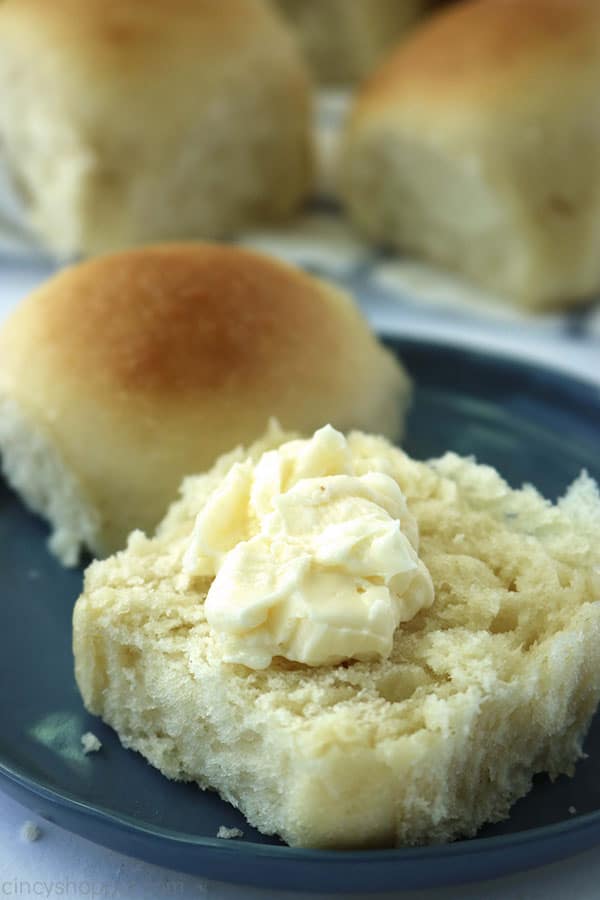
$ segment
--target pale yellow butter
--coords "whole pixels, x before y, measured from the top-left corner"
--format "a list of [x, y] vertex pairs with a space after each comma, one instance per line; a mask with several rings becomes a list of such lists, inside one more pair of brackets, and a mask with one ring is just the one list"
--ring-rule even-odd
[[389, 657], [396, 627], [433, 602], [434, 593], [430, 575], [418, 555], [418, 527], [395, 480], [379, 468], [379, 459], [355, 459], [344, 435], [327, 425], [308, 440], [294, 440], [264, 454], [255, 465], [250, 461], [235, 464], [198, 515], [183, 564], [186, 574], [214, 576], [205, 604], [207, 622], [221, 635], [224, 660], [257, 669], [268, 667], [275, 655], [313, 666], [334, 664], [349, 659], [364, 660]]

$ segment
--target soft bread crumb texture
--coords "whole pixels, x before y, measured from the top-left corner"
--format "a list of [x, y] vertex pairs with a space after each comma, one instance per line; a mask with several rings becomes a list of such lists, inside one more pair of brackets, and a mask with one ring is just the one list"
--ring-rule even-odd
[[[436, 593], [434, 605], [397, 629], [392, 655], [386, 661], [311, 668], [277, 659], [263, 672], [222, 662], [217, 639], [207, 626], [202, 604], [210, 581], [181, 578], [181, 567], [197, 511], [234, 462], [246, 457], [241, 448], [220, 459], [209, 473], [184, 481], [180, 500], [173, 504], [153, 540], [134, 532], [125, 551], [90, 566], [73, 616], [76, 676], [86, 707], [115, 728], [124, 746], [139, 751], [169, 778], [196, 781], [241, 809], [251, 824], [296, 846], [341, 848], [419, 844], [473, 835], [484, 822], [506, 818], [512, 803], [529, 790], [535, 772], [571, 773], [600, 694], [600, 500], [595, 483], [583, 473], [554, 507], [531, 487], [512, 491], [495, 470], [451, 453], [429, 463], [416, 462], [381, 438], [352, 433], [349, 438], [354, 454], [377, 455], [404, 492], [421, 531], [420, 554], [432, 576]], [[247, 455], [256, 460], [271, 443], [267, 440], [251, 446]]]
[[[367, 236], [455, 271], [501, 298], [537, 310], [576, 304], [596, 294], [600, 285], [600, 259], [597, 250], [600, 234], [600, 138], [594, 114], [600, 55], [600, 7], [595, 0], [467, 0], [439, 12], [403, 42], [361, 88], [348, 123], [341, 152], [339, 186], [351, 217]], [[572, 146], [577, 146], [577, 165], [573, 160]]]
[[100, 520], [97, 512], [86, 496], [74, 471], [67, 466], [56, 445], [44, 431], [35, 425], [19, 404], [7, 396], [3, 396], [0, 387], [0, 443], [2, 471], [8, 482], [18, 493], [28, 508], [52, 522], [53, 530], [48, 542], [49, 550], [66, 566], [74, 566], [78, 563], [82, 546], [97, 547], [100, 539]]
[[101, 557], [123, 547], [132, 529], [152, 530], [161, 519], [185, 475], [206, 470], [222, 452], [260, 437], [272, 415], [286, 427], [308, 433], [329, 422], [344, 430], [359, 428], [399, 438], [410, 393], [410, 382], [400, 362], [378, 342], [352, 298], [334, 286], [265, 255], [226, 245], [186, 243], [151, 246], [97, 258], [60, 272], [21, 302], [0, 329], [0, 444], [4, 473], [29, 506], [50, 520], [53, 530], [51, 548], [66, 565], [77, 562], [82, 545]]

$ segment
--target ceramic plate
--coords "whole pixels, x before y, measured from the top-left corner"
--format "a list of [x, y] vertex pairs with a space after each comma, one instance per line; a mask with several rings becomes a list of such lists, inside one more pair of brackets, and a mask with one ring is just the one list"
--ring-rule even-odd
[[[515, 806], [508, 821], [484, 828], [476, 839], [423, 848], [356, 852], [322, 852], [291, 849], [252, 830], [237, 811], [211, 793], [167, 781], [138, 755], [123, 749], [114, 733], [84, 712], [73, 678], [70, 633], [71, 612], [81, 584], [81, 571], [65, 571], [46, 553], [46, 526], [26, 511], [6, 487], [0, 483], [0, 681], [3, 697], [0, 724], [0, 770], [2, 787], [39, 814], [98, 843], [165, 866], [219, 880], [270, 887], [328, 892], [379, 891], [435, 886], [494, 877], [557, 859], [600, 843], [600, 715], [596, 719], [587, 741], [588, 758], [580, 761], [574, 779], [538, 777], [530, 794]], [[514, 487], [528, 481], [555, 500], [583, 467], [599, 479], [600, 389], [506, 357], [483, 356], [472, 350], [396, 338], [388, 342], [401, 354], [417, 384], [408, 430], [407, 451], [422, 459], [451, 449], [497, 467]], [[84, 757], [79, 738], [89, 728], [103, 740], [102, 752]], [[226, 841], [215, 839], [219, 825], [242, 827], [244, 839]]]

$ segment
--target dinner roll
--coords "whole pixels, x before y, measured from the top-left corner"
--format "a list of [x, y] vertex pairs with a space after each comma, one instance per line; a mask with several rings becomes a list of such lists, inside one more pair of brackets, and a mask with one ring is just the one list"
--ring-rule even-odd
[[[183, 560], [193, 539], [195, 520], [236, 463], [244, 465], [243, 452], [222, 460], [207, 474], [189, 479], [152, 540], [134, 532], [125, 551], [87, 568], [83, 592], [74, 608], [73, 639], [76, 679], [87, 709], [115, 728], [123, 745], [137, 751], [168, 777], [210, 787], [241, 810], [253, 826], [299, 847], [345, 848], [436, 843], [475, 833], [484, 822], [506, 818], [513, 803], [530, 790], [534, 775], [572, 773], [600, 694], [600, 498], [594, 481], [583, 474], [555, 506], [530, 487], [513, 491], [494, 469], [450, 453], [428, 463], [417, 462], [378, 437], [354, 433], [347, 438], [352, 457], [395, 480], [419, 526], [419, 554], [433, 577], [434, 603], [396, 628], [389, 658], [316, 666], [294, 664], [279, 656], [259, 670], [229, 660], [205, 606], [214, 581], [206, 576], [183, 578]], [[246, 450], [254, 465], [272, 439]], [[332, 609], [323, 601], [323, 623]]]
[[302, 60], [285, 25], [265, 0], [57, 0], [4, 0], [0, 5], [0, 153], [26, 205], [31, 227], [45, 244], [58, 255], [95, 254], [150, 240], [226, 236], [248, 223], [285, 218], [294, 211], [308, 190], [311, 174], [309, 80]]
[[355, 426], [398, 437], [409, 393], [407, 376], [391, 354], [380, 346], [349, 296], [332, 286], [266, 256], [224, 245], [174, 244], [133, 250], [92, 260], [58, 274], [21, 303], [0, 331], [0, 444], [6, 476], [30, 507], [48, 518], [53, 528], [51, 548], [66, 565], [76, 563], [82, 545], [101, 556], [121, 547], [132, 528], [152, 529], [174, 497], [183, 476], [206, 469], [218, 455], [261, 435], [271, 416], [286, 426], [307, 433], [329, 421], [342, 430]]
[[427, 0], [353, 0], [349, 3], [345, 0], [276, 0], [279, 6], [293, 26], [303, 51], [319, 81], [327, 83], [344, 83], [363, 78], [392, 46], [401, 33], [412, 25], [427, 5]]
[[345, 134], [340, 187], [352, 218], [368, 235], [456, 270], [490, 291], [538, 309], [576, 302], [600, 289], [600, 126], [596, 113], [600, 71], [600, 4], [592, 0], [471, 0], [447, 9], [417, 31], [367, 83], [353, 110]]

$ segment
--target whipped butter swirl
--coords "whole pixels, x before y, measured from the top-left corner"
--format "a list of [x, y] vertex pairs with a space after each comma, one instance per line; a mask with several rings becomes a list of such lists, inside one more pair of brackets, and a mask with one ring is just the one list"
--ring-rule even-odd
[[396, 627], [433, 602], [434, 590], [428, 570], [418, 556], [418, 526], [395, 479], [379, 471], [365, 471], [365, 459], [360, 459], [361, 474], [356, 474], [355, 460], [344, 435], [327, 425], [308, 440], [294, 440], [263, 454], [256, 464], [249, 460], [234, 465], [198, 515], [182, 566], [188, 575], [214, 576], [204, 605], [209, 626], [221, 635], [224, 660], [257, 669], [267, 668], [275, 655], [312, 666], [335, 664], [347, 659], [370, 660], [390, 656]]

